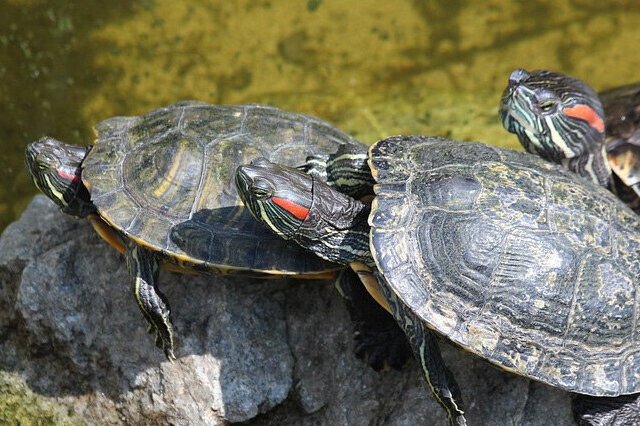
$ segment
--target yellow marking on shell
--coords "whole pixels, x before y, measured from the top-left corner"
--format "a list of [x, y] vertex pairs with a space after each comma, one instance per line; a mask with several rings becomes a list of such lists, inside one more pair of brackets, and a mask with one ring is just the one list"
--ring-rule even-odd
[[568, 372], [564, 372], [553, 364], [553, 362], [547, 362], [542, 365], [541, 372], [546, 374], [546, 376], [557, 382], [559, 386], [563, 387], [565, 389], [570, 389], [575, 387], [576, 383], [577, 372], [577, 368], [575, 365], [571, 365]]
[[534, 370], [538, 363], [540, 358], [540, 352], [537, 348], [533, 347], [529, 347], [530, 352], [527, 352], [526, 356], [518, 350], [513, 351], [508, 354], [513, 364], [514, 368], [518, 371], [523, 375], [527, 375]]
[[433, 299], [428, 299], [425, 304], [425, 309], [430, 320], [434, 324], [424, 323], [432, 329], [436, 329], [443, 334], [447, 334], [455, 331], [458, 321], [458, 313], [451, 307], [441, 303], [439, 304], [434, 302]]
[[494, 364], [496, 365], [502, 370], [506, 371], [506, 372], [518, 375], [524, 377], [528, 377], [524, 372], [512, 367], [506, 366], [499, 364]]
[[366, 289], [378, 304], [390, 313], [392, 313], [391, 307], [386, 299], [382, 294], [377, 280], [368, 266], [361, 262], [352, 262], [350, 265], [353, 270], [359, 277]]
[[604, 390], [609, 394], [619, 393], [620, 389], [620, 385], [617, 381], [608, 379], [604, 367], [601, 365], [587, 365], [586, 370], [590, 372], [593, 376], [596, 382], [598, 387]]
[[483, 324], [475, 323], [467, 324], [468, 342], [470, 347], [479, 353], [485, 353], [493, 351], [497, 346], [500, 337], [499, 333]]
[[48, 175], [44, 174], [44, 179], [46, 180], [48, 188], [52, 194], [64, 204], [66, 205], [67, 204], [62, 193], [58, 191], [52, 183]]
[[171, 167], [168, 173], [162, 180], [159, 186], [154, 190], [153, 195], [157, 197], [161, 197], [167, 191], [174, 180], [179, 168], [180, 164], [180, 160], [185, 150], [187, 145], [184, 141], [180, 141], [177, 153], [175, 155], [172, 162]]

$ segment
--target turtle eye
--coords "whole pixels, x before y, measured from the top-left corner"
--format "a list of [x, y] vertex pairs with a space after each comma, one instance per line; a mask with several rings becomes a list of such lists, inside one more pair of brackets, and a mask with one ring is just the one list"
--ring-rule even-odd
[[261, 200], [265, 200], [271, 198], [273, 194], [274, 189], [272, 185], [268, 180], [261, 178], [255, 178], [251, 184], [250, 190], [256, 199]]
[[544, 112], [548, 112], [553, 110], [557, 103], [555, 100], [551, 99], [547, 99], [540, 102], [538, 106], [539, 106], [540, 110]]
[[549, 90], [541, 89], [535, 90], [535, 99], [537, 106], [540, 111], [545, 113], [553, 111], [558, 103], [559, 99], [555, 93]]

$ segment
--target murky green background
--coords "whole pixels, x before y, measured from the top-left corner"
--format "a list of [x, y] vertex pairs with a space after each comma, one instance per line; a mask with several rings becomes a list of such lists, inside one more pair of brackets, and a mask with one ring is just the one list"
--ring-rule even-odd
[[369, 142], [391, 134], [406, 133], [438, 134], [516, 147], [515, 138], [503, 131], [496, 117], [497, 102], [509, 72], [515, 67], [556, 69], [585, 79], [598, 89], [640, 79], [640, 1], [511, 1], [335, 0], [194, 0], [181, 2], [174, 0], [0, 0], [0, 230], [13, 221], [36, 191], [24, 169], [22, 157], [25, 144], [46, 134], [72, 143], [87, 144], [93, 140], [92, 124], [111, 115], [137, 114], [179, 99], [198, 99], [216, 103], [265, 103], [318, 115]]

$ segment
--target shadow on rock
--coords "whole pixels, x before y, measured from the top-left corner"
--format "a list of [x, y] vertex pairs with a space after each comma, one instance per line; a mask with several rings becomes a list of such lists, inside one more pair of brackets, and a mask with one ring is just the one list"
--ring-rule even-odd
[[[161, 272], [161, 287], [171, 301], [177, 338], [177, 361], [169, 364], [144, 330], [145, 324], [127, 285], [127, 273], [123, 258], [98, 238], [86, 221], [72, 219], [60, 213], [47, 198], [37, 196], [18, 222], [11, 225], [0, 239], [0, 344], [2, 368], [23, 378], [33, 391], [50, 397], [77, 413], [89, 423], [112, 424], [220, 424], [245, 420], [254, 425], [289, 424], [446, 424], [444, 413], [425, 388], [418, 365], [413, 361], [401, 371], [375, 372], [353, 356], [352, 328], [344, 304], [330, 283], [287, 280], [260, 280], [219, 276], [191, 276]], [[443, 344], [443, 356], [460, 381], [467, 408], [467, 417], [472, 424], [503, 424], [510, 418], [516, 425], [571, 424], [568, 394], [498, 370], [481, 359]]]

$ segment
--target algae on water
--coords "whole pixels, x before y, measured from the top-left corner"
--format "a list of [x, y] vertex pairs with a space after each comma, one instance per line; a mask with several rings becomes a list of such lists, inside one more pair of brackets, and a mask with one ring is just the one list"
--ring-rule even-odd
[[150, 0], [140, 2], [85, 0], [9, 0], [0, 4], [0, 75], [0, 101], [4, 107], [0, 119], [0, 197], [0, 230], [16, 217], [36, 191], [22, 164], [25, 144], [47, 134], [71, 143], [88, 144], [93, 141], [92, 125], [110, 116], [138, 114], [181, 99], [196, 99], [214, 103], [270, 103], [283, 108], [317, 115], [369, 142], [394, 133], [418, 133], [480, 140], [517, 148], [516, 140], [502, 129], [497, 118], [498, 99], [512, 68], [551, 68], [583, 78], [597, 89], [637, 81], [640, 55], [635, 54], [640, 36], [640, 2], [629, 0], [606, 2], [594, 0], [517, 2], [506, 0], [399, 1], [239, 0], [235, 2]]

